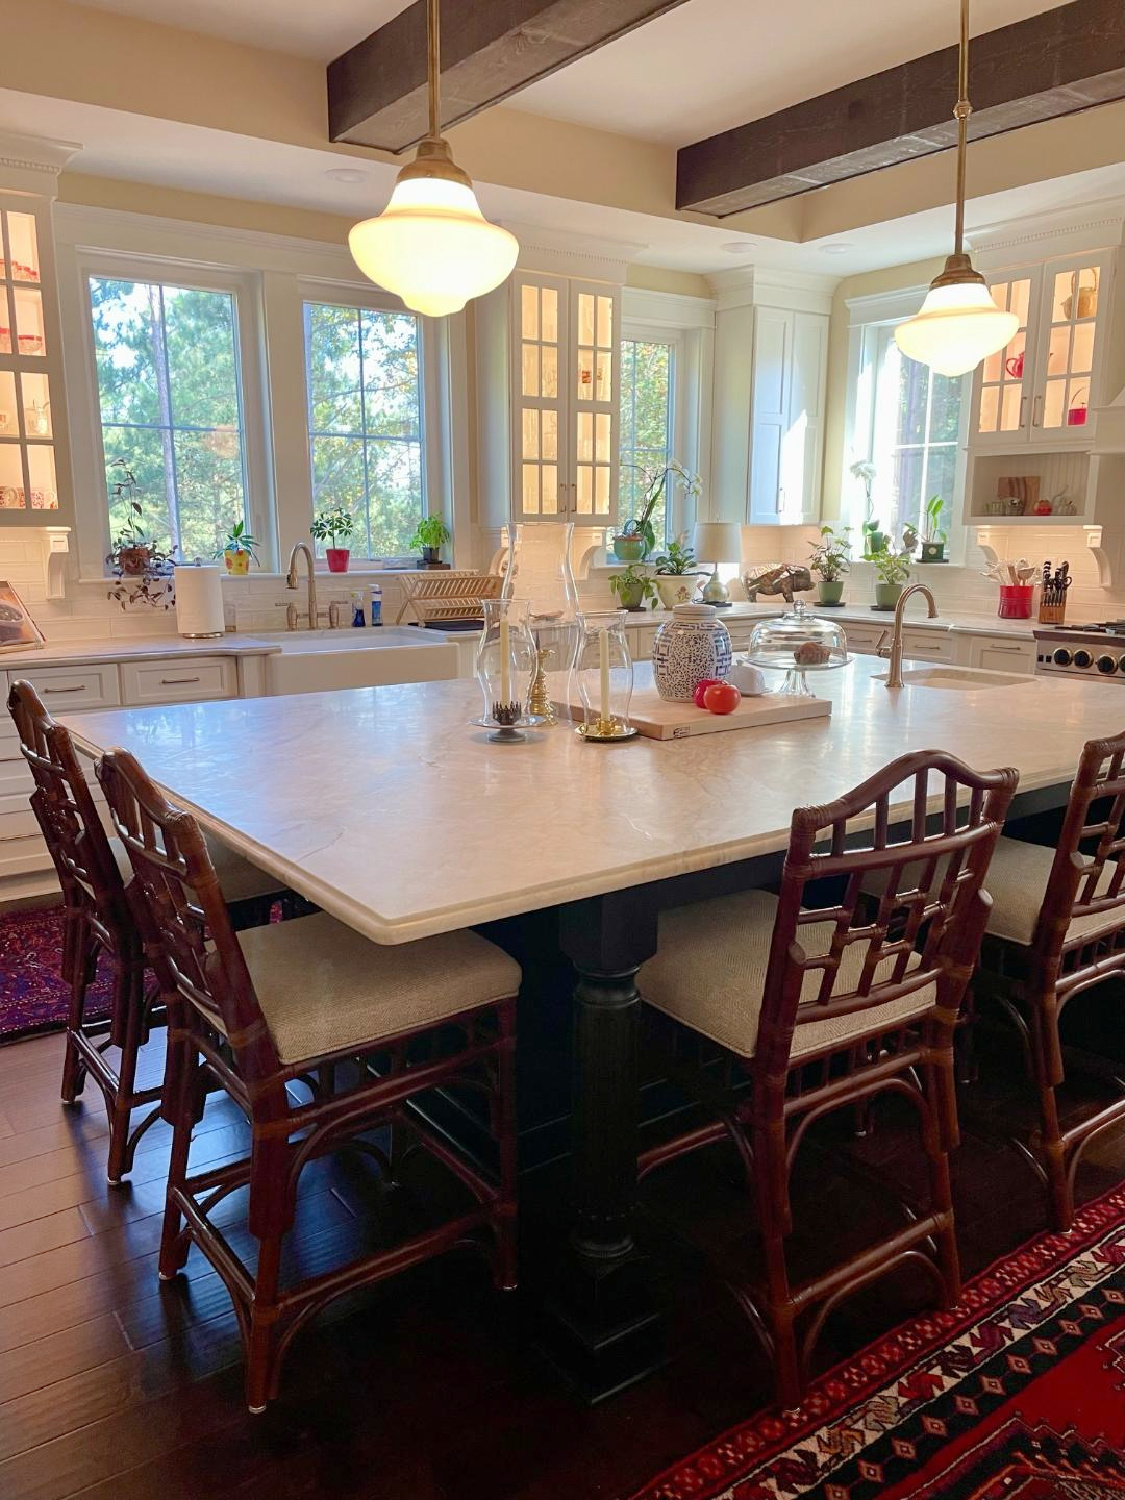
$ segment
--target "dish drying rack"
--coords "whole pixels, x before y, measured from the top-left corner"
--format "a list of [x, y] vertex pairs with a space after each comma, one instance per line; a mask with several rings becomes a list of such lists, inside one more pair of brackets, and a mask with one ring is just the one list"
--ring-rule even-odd
[[502, 575], [450, 571], [439, 574], [406, 575], [401, 578], [403, 600], [395, 620], [396, 625], [412, 615], [419, 625], [435, 624], [480, 623], [483, 619], [482, 600], [499, 597], [503, 581]]

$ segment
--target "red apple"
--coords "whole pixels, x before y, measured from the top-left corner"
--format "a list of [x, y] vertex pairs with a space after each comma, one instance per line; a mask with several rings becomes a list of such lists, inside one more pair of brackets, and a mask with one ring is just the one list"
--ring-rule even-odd
[[726, 681], [719, 681], [708, 685], [703, 695], [703, 706], [712, 713], [718, 715], [727, 715], [733, 712], [742, 700], [742, 696], [738, 688]]
[[696, 707], [700, 708], [704, 708], [704, 695], [708, 687], [721, 682], [721, 679], [705, 678], [698, 683], [694, 689], [693, 698]]

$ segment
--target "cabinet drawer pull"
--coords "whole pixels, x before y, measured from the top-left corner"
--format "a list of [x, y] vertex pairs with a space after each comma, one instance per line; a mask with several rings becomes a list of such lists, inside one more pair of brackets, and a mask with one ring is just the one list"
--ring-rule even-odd
[[1018, 426], [1022, 430], [1026, 424], [1026, 420], [1027, 394], [1021, 395], [1019, 418]]
[[984, 649], [991, 651], [1010, 654], [1023, 653], [1025, 648], [1018, 645], [993, 645]]
[[1032, 426], [1036, 427], [1040, 427], [1042, 423], [1044, 396], [1040, 395], [1036, 395], [1033, 402]]
[[44, 695], [59, 694], [66, 694], [82, 692], [85, 686], [83, 683], [65, 687], [43, 687], [41, 690]]
[[192, 676], [190, 677], [171, 678], [163, 677], [159, 680], [161, 685], [186, 685], [200, 683], [200, 676]]

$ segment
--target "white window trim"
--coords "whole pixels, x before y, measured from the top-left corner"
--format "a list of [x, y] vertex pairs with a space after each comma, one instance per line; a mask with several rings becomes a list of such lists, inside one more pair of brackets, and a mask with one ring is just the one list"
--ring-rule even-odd
[[[873, 370], [873, 351], [880, 329], [897, 325], [917, 312], [928, 289], [918, 286], [891, 293], [847, 300], [849, 322], [848, 373], [846, 392], [844, 446], [841, 480], [841, 523], [851, 527], [857, 539], [867, 500], [862, 484], [850, 472], [853, 463], [871, 459], [874, 434], [873, 390], [863, 391], [864, 375]], [[953, 501], [947, 523], [947, 559], [954, 564], [964, 563], [968, 544], [968, 532], [962, 521], [967, 470], [967, 450], [972, 374], [963, 377]]]
[[262, 388], [260, 315], [257, 279], [244, 272], [81, 249], [73, 257], [74, 278], [64, 302], [64, 325], [77, 322], [82, 365], [72, 359], [67, 368], [71, 427], [72, 460], [75, 474], [75, 514], [81, 576], [102, 579], [111, 540], [105, 476], [106, 472], [89, 283], [91, 276], [129, 279], [229, 293], [233, 296], [239, 357], [248, 521], [252, 533], [262, 541], [262, 565], [273, 566], [276, 556], [271, 476], [267, 454], [263, 404], [258, 395]]
[[[400, 311], [402, 304], [361, 276], [343, 245], [87, 206], [55, 204], [54, 224], [75, 482], [75, 524], [81, 578], [103, 580], [109, 540], [108, 508], [97, 488], [101, 448], [100, 413], [85, 275], [115, 261], [127, 266], [129, 276], [168, 281], [214, 277], [238, 281], [245, 427], [249, 446], [253, 424], [260, 444], [249, 502], [255, 534], [262, 538], [262, 575], [285, 565], [293, 543], [308, 540], [312, 514], [301, 288], [320, 298], [328, 287], [354, 306], [369, 298]], [[473, 553], [470, 476], [470, 389], [466, 321], [464, 313], [441, 319], [422, 319], [428, 511], [441, 512], [452, 529], [455, 565], [471, 567]]]

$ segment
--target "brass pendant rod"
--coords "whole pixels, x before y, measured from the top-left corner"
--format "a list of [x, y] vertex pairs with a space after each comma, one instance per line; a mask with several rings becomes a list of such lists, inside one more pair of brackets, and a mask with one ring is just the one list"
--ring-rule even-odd
[[969, 0], [960, 0], [960, 30], [958, 84], [958, 98], [954, 112], [958, 128], [955, 239], [954, 253], [959, 256], [963, 254], [967, 176], [968, 121], [972, 111], [969, 95]]
[[441, 105], [440, 0], [428, 0], [427, 15], [427, 71], [430, 137], [436, 139], [441, 137]]

